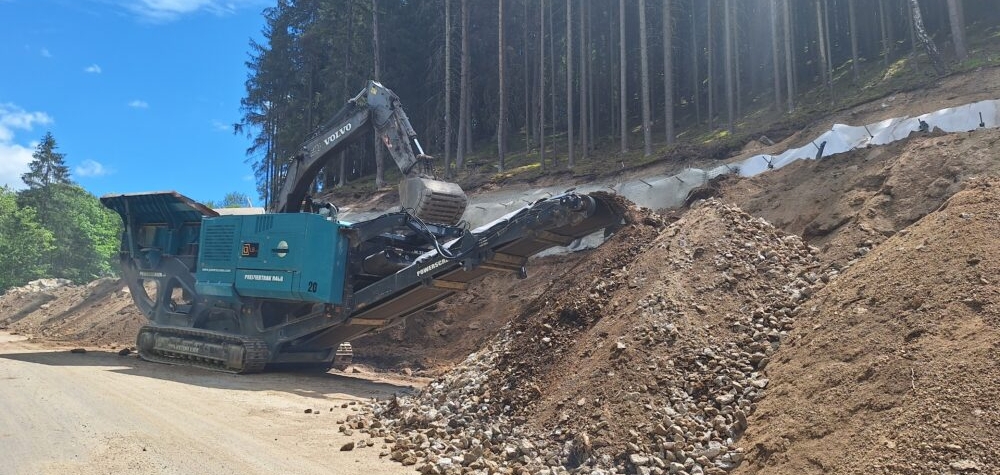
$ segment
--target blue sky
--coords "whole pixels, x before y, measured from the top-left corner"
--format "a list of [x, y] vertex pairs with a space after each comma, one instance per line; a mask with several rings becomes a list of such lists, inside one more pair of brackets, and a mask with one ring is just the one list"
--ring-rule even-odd
[[0, 184], [23, 189], [20, 176], [26, 169], [34, 148], [48, 130], [52, 133], [71, 170], [73, 180], [97, 196], [108, 193], [174, 190], [198, 200], [220, 200], [229, 191], [244, 192], [256, 202], [257, 194], [245, 152], [250, 140], [233, 134], [232, 124], [240, 120], [239, 101], [243, 95], [249, 39], [261, 37], [262, 11], [274, 0], [0, 0]]

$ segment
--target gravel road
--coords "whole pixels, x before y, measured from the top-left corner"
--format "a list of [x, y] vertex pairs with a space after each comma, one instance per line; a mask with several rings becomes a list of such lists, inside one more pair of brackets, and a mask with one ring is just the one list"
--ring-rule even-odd
[[371, 446], [342, 452], [342, 445], [363, 439], [338, 433], [338, 422], [358, 407], [351, 402], [408, 391], [420, 381], [381, 380], [372, 375], [274, 373], [238, 376], [150, 363], [105, 351], [70, 353], [69, 348], [50, 348], [0, 331], [0, 461], [0, 474], [110, 474], [115, 473], [204, 474], [255, 473], [338, 474], [416, 474], [380, 456], [382, 440]]

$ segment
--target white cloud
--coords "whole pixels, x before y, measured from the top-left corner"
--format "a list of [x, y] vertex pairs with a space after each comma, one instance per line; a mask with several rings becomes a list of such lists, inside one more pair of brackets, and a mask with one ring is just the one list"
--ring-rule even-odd
[[102, 70], [100, 66], [96, 64], [92, 64], [84, 69], [85, 72], [90, 73], [98, 74], [102, 73]]
[[13, 136], [13, 129], [31, 130], [35, 124], [42, 125], [47, 125], [53, 122], [51, 118], [45, 112], [28, 112], [21, 108], [13, 104], [7, 103], [0, 103], [0, 142], [6, 142], [12, 140]]
[[42, 56], [46, 58], [51, 58], [52, 56], [51, 52], [46, 48], [41, 48], [40, 52], [41, 56]]
[[217, 15], [224, 15], [233, 13], [241, 8], [255, 6], [263, 6], [269, 3], [263, 0], [134, 0], [120, 0], [121, 5], [144, 20], [155, 22], [165, 22], [172, 21], [186, 14], [204, 11]]
[[0, 142], [0, 187], [7, 186], [14, 190], [23, 189], [25, 186], [20, 176], [28, 171], [28, 165], [32, 159], [33, 147], [29, 148], [16, 144]]
[[20, 178], [22, 174], [28, 171], [28, 164], [32, 159], [32, 154], [37, 143], [30, 143], [26, 146], [15, 142], [15, 130], [31, 131], [36, 125], [41, 126], [53, 123], [52, 118], [43, 112], [29, 112], [13, 104], [5, 103], [0, 103], [0, 186], [8, 186], [14, 189], [22, 189], [24, 185]]
[[222, 122], [218, 120], [212, 120], [211, 124], [213, 129], [217, 131], [224, 132], [231, 132], [233, 129], [231, 125]]
[[144, 101], [136, 99], [129, 102], [128, 105], [129, 107], [139, 109], [145, 109], [149, 107], [148, 103]]
[[77, 176], [84, 177], [98, 177], [107, 175], [113, 173], [113, 170], [109, 169], [99, 162], [89, 159], [85, 159], [82, 163], [74, 168], [74, 172]]

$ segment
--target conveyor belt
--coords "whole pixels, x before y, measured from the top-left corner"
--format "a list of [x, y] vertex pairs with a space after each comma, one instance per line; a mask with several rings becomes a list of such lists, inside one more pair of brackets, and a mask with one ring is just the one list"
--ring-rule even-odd
[[[394, 289], [394, 294], [365, 306], [359, 305], [357, 310], [342, 327], [334, 330], [342, 337], [366, 333], [372, 329], [388, 325], [464, 290], [473, 282], [495, 272], [509, 272], [522, 273], [528, 258], [548, 248], [568, 245], [579, 239], [604, 229], [617, 228], [622, 222], [623, 211], [612, 196], [602, 193], [590, 195], [579, 195], [593, 202], [586, 209], [572, 210], [568, 201], [559, 202], [559, 197], [551, 199], [551, 203], [540, 202], [513, 216], [496, 221], [484, 230], [473, 234], [478, 245], [485, 245], [475, 251], [486, 257], [471, 268], [464, 268], [461, 262], [442, 259], [437, 255], [426, 257], [419, 262], [355, 294], [356, 302], [363, 302], [371, 296]], [[454, 243], [448, 247], [452, 251], [460, 250], [461, 243]], [[411, 285], [406, 285], [414, 272], [418, 274]], [[551, 225], [564, 220], [564, 225]]]

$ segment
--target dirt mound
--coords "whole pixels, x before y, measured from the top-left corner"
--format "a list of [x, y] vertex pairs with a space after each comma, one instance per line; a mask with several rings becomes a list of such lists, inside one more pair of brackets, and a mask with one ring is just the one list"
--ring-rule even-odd
[[[369, 434], [394, 437], [393, 459], [422, 464], [424, 470], [439, 470], [441, 460], [473, 468], [507, 467], [532, 473], [558, 473], [568, 467], [579, 473], [608, 473], [600, 470], [705, 473], [721, 473], [738, 465], [743, 456], [734, 443], [746, 427], [746, 418], [769, 384], [762, 371], [793, 322], [792, 314], [799, 301], [823, 286], [830, 276], [814, 274], [817, 254], [797, 237], [780, 233], [766, 222], [713, 200], [698, 205], [670, 227], [653, 215], [624, 231], [583, 259], [517, 316], [490, 345], [435, 382], [416, 399], [399, 399], [373, 409], [380, 417]], [[373, 426], [361, 416], [348, 422], [356, 428]]]
[[1000, 405], [996, 396], [1000, 389], [1000, 293], [996, 284], [1000, 271], [1000, 181], [978, 181], [949, 200], [946, 205], [885, 242], [812, 299], [797, 317], [797, 326], [768, 370], [771, 394], [760, 403], [741, 446], [748, 448], [749, 465], [739, 473], [797, 474], [814, 473], [1000, 473], [1000, 448], [994, 436], [1000, 424]]
[[964, 133], [941, 135], [914, 134], [910, 139], [885, 146], [859, 150], [819, 160], [803, 160], [774, 171], [743, 180], [728, 180], [722, 184], [721, 195], [725, 201], [735, 203], [748, 212], [764, 218], [784, 231], [802, 236], [811, 244], [822, 249], [824, 261], [843, 265], [861, 256], [886, 239], [937, 208], [947, 199], [961, 189], [963, 182], [972, 177], [1000, 173], [1000, 162], [996, 158], [996, 145], [1000, 140], [1000, 130], [990, 129]]
[[32, 287], [13, 289], [0, 297], [0, 328], [35, 338], [81, 345], [112, 347], [133, 346], [138, 330], [146, 320], [134, 305], [122, 282], [116, 279], [100, 279], [85, 285], [71, 285]]
[[422, 374], [439, 375], [487, 343], [524, 307], [543, 293], [555, 281], [563, 278], [567, 272], [586, 252], [532, 259], [527, 266], [528, 278], [519, 280], [508, 274], [490, 274], [468, 290], [415, 315], [410, 316], [403, 324], [353, 342], [355, 361], [381, 368], [412, 369]]

